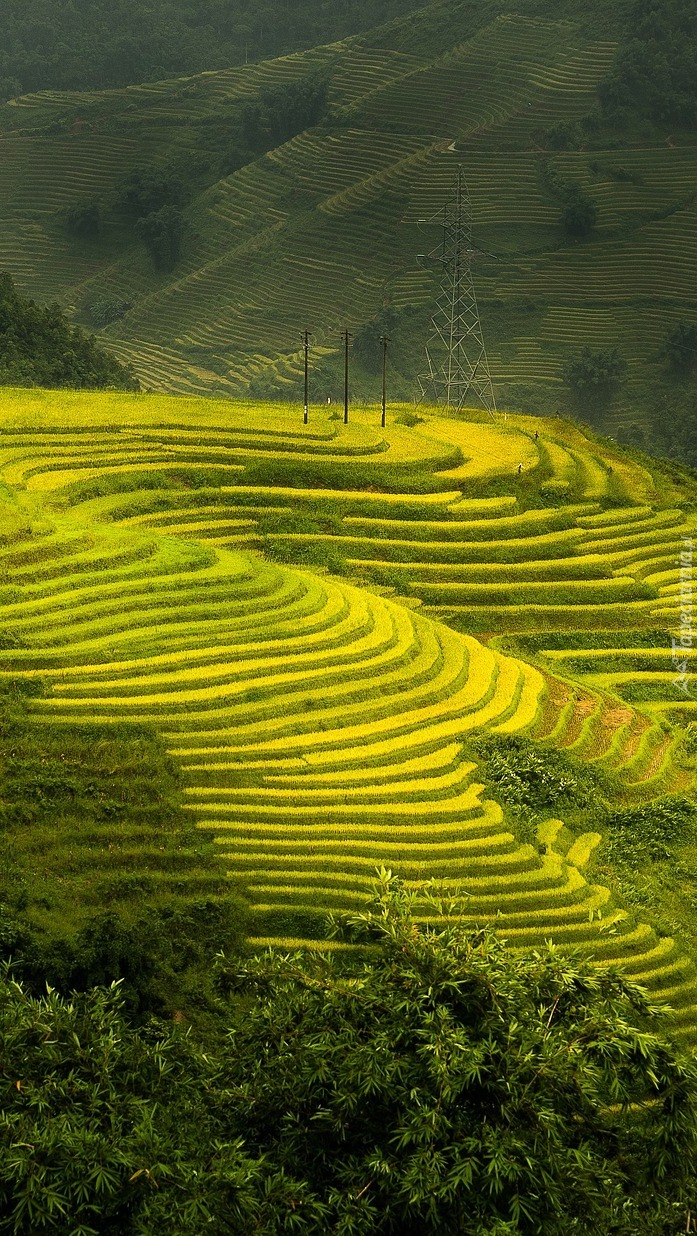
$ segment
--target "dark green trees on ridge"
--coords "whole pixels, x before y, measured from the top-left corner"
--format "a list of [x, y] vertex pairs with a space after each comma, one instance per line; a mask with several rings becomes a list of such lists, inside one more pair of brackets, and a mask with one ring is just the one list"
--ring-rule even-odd
[[627, 13], [626, 41], [620, 49], [611, 73], [599, 90], [605, 114], [622, 121], [637, 113], [659, 123], [690, 127], [697, 119], [697, 12], [691, 0], [638, 0]]
[[92, 389], [110, 387], [128, 390], [138, 389], [138, 383], [132, 372], [101, 347], [93, 336], [69, 323], [57, 305], [41, 306], [19, 295], [9, 274], [0, 274], [0, 384], [24, 386], [67, 387]]
[[0, 49], [0, 101], [24, 93], [45, 89], [84, 89], [112, 87], [162, 79], [269, 58], [336, 40], [389, 20], [418, 4], [401, 0], [344, 0], [339, 4], [316, 4], [307, 0], [291, 5], [272, 0], [241, 0], [233, 5], [214, 0], [163, 0], [140, 3], [133, 0], [78, 0], [58, 7], [50, 0], [6, 0], [2, 13], [3, 37]]

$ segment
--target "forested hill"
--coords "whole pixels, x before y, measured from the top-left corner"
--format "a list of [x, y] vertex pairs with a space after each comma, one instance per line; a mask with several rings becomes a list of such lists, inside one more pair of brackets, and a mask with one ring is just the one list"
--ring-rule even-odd
[[10, 276], [0, 273], [0, 383], [5, 385], [134, 390], [140, 385], [132, 371], [107, 352], [92, 335], [68, 322], [57, 305], [41, 306], [19, 295]]
[[83, 89], [121, 86], [269, 58], [345, 37], [417, 7], [417, 0], [325, 0], [319, 4], [314, 0], [237, 0], [232, 4], [217, 0], [78, 0], [58, 6], [50, 0], [5, 0], [2, 9], [2, 44], [0, 48], [0, 100], [31, 91], [47, 89]]
[[340, 331], [353, 332], [352, 390], [356, 397], [375, 398], [379, 381], [379, 335], [390, 334], [390, 394], [409, 399], [419, 369], [437, 287], [436, 270], [418, 261], [438, 237], [416, 225], [441, 207], [462, 164], [472, 198], [476, 289], [499, 406], [541, 413], [570, 412], [627, 441], [697, 460], [694, 434], [697, 352], [697, 217], [697, 15], [690, 0], [643, 0], [617, 9], [597, 0], [582, 9], [572, 1], [437, 0], [366, 32], [274, 59], [121, 89], [29, 94], [0, 106], [0, 267], [11, 271], [20, 289], [42, 301], [58, 300], [75, 320], [101, 332], [108, 346], [134, 366], [143, 385], [159, 390], [295, 398], [301, 395], [300, 331], [312, 331], [312, 398], [324, 400], [341, 389]]

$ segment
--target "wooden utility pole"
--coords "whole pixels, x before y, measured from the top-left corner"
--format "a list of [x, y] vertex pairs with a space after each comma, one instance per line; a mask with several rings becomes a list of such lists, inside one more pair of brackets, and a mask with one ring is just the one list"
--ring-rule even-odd
[[304, 424], [308, 424], [309, 414], [308, 381], [309, 373], [309, 333], [307, 329], [303, 332], [302, 338], [303, 340], [304, 362]]
[[387, 335], [380, 336], [380, 341], [383, 347], [382, 380], [382, 406], [381, 422], [382, 428], [386, 428], [386, 386], [387, 364], [387, 354], [388, 344], [390, 341]]
[[349, 347], [352, 336], [347, 329], [343, 333], [342, 337], [344, 341], [344, 424], [349, 424]]

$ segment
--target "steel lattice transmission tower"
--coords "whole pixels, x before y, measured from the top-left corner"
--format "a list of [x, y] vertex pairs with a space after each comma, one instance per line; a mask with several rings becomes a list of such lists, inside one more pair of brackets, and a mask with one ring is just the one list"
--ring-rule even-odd
[[421, 224], [441, 223], [442, 240], [438, 247], [426, 256], [425, 261], [443, 266], [441, 288], [432, 319], [432, 330], [426, 346], [426, 369], [417, 377], [420, 393], [419, 402], [429, 398], [436, 403], [444, 403], [447, 408], [459, 409], [476, 399], [490, 413], [496, 412], [495, 397], [482, 333], [471, 268], [472, 258], [477, 251], [472, 248], [472, 222], [471, 203], [462, 168], [459, 167], [453, 196], [436, 215]]

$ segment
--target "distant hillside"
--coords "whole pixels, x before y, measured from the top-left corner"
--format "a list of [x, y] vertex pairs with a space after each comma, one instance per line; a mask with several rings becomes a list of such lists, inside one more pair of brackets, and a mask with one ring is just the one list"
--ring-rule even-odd
[[[690, 118], [695, 21], [681, 0], [614, 11], [529, 0], [511, 13], [504, 0], [475, 5], [449, 0], [407, 14], [378, 30], [268, 62], [103, 93], [31, 95], [0, 107], [0, 262], [32, 296], [59, 300], [135, 368], [144, 385], [160, 390], [300, 396], [299, 331], [313, 331], [313, 398], [340, 392], [339, 332], [347, 325], [354, 335], [355, 396], [374, 397], [378, 380], [377, 335], [389, 328], [392, 392], [408, 399], [419, 367], [436, 285], [434, 273], [416, 260], [438, 236], [415, 225], [441, 207], [461, 163], [473, 198], [477, 296], [500, 406], [541, 412], [570, 411], [637, 445], [652, 443], [685, 457], [683, 425], [694, 417], [697, 141]], [[640, 89], [661, 68], [662, 94]]]

